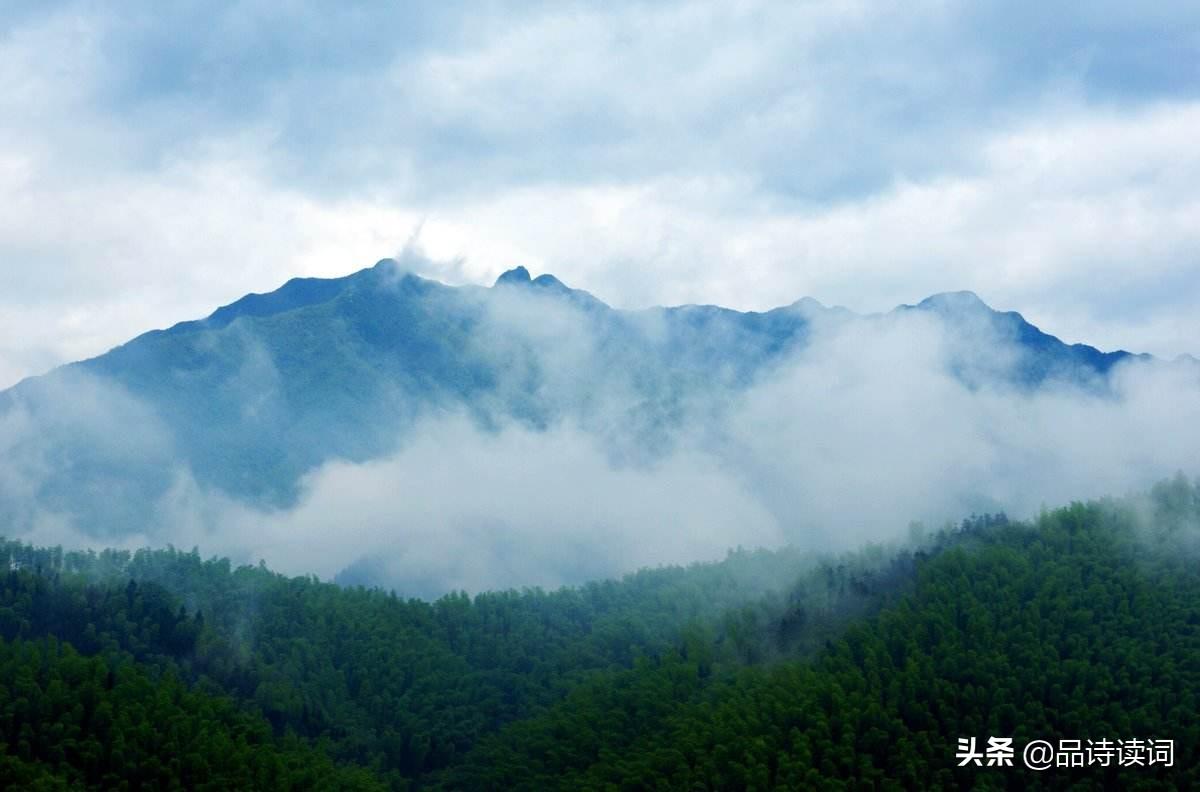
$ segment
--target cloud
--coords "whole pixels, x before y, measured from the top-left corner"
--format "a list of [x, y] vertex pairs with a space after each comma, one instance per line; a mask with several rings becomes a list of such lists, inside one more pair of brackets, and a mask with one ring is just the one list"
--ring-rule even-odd
[[1200, 383], [1195, 369], [1137, 362], [1126, 363], [1115, 372], [1113, 394], [1098, 396], [1061, 383], [1027, 393], [988, 383], [974, 389], [950, 374], [948, 364], [969, 349], [987, 349], [986, 365], [1002, 369], [1016, 362], [1008, 342], [983, 330], [949, 330], [922, 315], [909, 314], [838, 326], [816, 338], [805, 353], [747, 394], [746, 402], [732, 415], [727, 434], [756, 496], [790, 529], [789, 538], [796, 542], [819, 541], [850, 548], [881, 537], [895, 538], [901, 522], [913, 518], [934, 524], [975, 512], [1007, 511], [1012, 517], [1031, 517], [1041, 506], [1135, 491], [1179, 470], [1194, 471], [1194, 451], [1200, 439], [1191, 422], [1200, 415]]
[[1020, 9], [997, 3], [736, 4], [720, 9], [684, 1], [671, 3], [438, 5], [330, 13], [302, 3], [284, 21], [264, 2], [185, 4], [150, 12], [77, 2], [9, 3], [0, 18], [0, 145], [0, 387], [59, 363], [96, 354], [146, 329], [201, 315], [250, 291], [266, 291], [292, 276], [343, 274], [399, 249], [422, 222], [421, 243], [447, 278], [483, 283], [517, 262], [552, 272], [621, 305], [694, 301], [761, 309], [806, 295], [872, 312], [949, 288], [971, 288], [1069, 338], [1174, 356], [1196, 336], [1195, 152], [1197, 11], [1182, 2], [1133, 13], [1118, 4]]
[[[819, 551], [851, 549], [865, 542], [898, 540], [913, 518], [935, 525], [976, 512], [1004, 510], [1024, 518], [1046, 505], [1137, 490], [1179, 470], [1194, 471], [1194, 449], [1200, 445], [1200, 384], [1194, 370], [1133, 362], [1116, 373], [1114, 395], [1094, 395], [1063, 385], [1031, 393], [997, 387], [967, 388], [946, 369], [965, 344], [991, 344], [1004, 367], [1004, 342], [985, 333], [967, 339], [921, 314], [876, 320], [819, 322], [814, 343], [757, 385], [715, 406], [693, 406], [665, 443], [641, 457], [624, 454], [619, 422], [555, 420], [544, 431], [508, 421], [492, 432], [455, 415], [424, 420], [393, 456], [363, 465], [332, 462], [307, 477], [295, 508], [265, 512], [238, 506], [185, 542], [252, 560], [260, 556], [290, 571], [332, 576], [348, 568], [347, 580], [381, 583], [415, 594], [526, 585], [554, 585], [619, 574], [647, 565], [720, 558], [729, 547], [793, 545]], [[603, 407], [613, 417], [623, 412], [621, 393], [614, 392]], [[576, 364], [562, 359], [543, 364], [568, 370]]]
[[1190, 141], [1200, 125], [1200, 104], [1165, 104], [1130, 114], [1068, 112], [997, 133], [981, 144], [980, 163], [972, 172], [928, 181], [903, 181], [865, 201], [810, 207], [781, 206], [761, 199], [753, 183], [735, 179], [666, 180], [629, 185], [520, 191], [461, 212], [430, 214], [422, 238], [432, 255], [461, 254], [480, 281], [494, 275], [506, 262], [519, 261], [550, 271], [621, 306], [698, 302], [761, 310], [790, 302], [803, 294], [866, 312], [883, 311], [945, 289], [971, 289], [998, 307], [1019, 310], [1048, 332], [1108, 349], [1125, 348], [1171, 357], [1190, 350], [1200, 327], [1193, 315], [1200, 302], [1200, 206], [1189, 186], [1200, 174], [1200, 162]]
[[248, 292], [269, 290], [293, 275], [336, 275], [408, 245], [416, 228], [425, 273], [459, 282], [487, 282], [516, 262], [549, 271], [618, 305], [697, 302], [763, 310], [807, 295], [864, 311], [881, 311], [947, 288], [970, 288], [998, 307], [1020, 309], [1032, 322], [1069, 340], [1172, 356], [1192, 350], [1197, 324], [1200, 206], [1188, 187], [1200, 174], [1191, 139], [1200, 122], [1197, 106], [1163, 105], [1130, 116], [1071, 114], [998, 135], [985, 145], [985, 165], [971, 176], [899, 185], [867, 201], [796, 210], [761, 201], [750, 182], [724, 179], [684, 179], [620, 185], [527, 189], [452, 210], [419, 212], [372, 201], [323, 202], [272, 187], [252, 164], [181, 163], [153, 184], [133, 180], [78, 187], [66, 196], [33, 180], [25, 165], [0, 170], [0, 189], [10, 210], [0, 222], [0, 251], [21, 267], [9, 270], [0, 357], [12, 380], [50, 365], [98, 353], [145, 329], [204, 314]]
[[[57, 377], [30, 381], [22, 391], [0, 402], [0, 520], [7, 532], [32, 530], [36, 536], [53, 526], [52, 535], [104, 536], [107, 527], [134, 524], [147, 505], [153, 503], [179, 461], [170, 432], [154, 409], [116, 384], [70, 370]], [[87, 502], [88, 510], [82, 520], [74, 505]]]
[[79, 2], [48, 3], [41, 13], [9, 12], [9, 48], [22, 54], [19, 85], [37, 86], [14, 100], [60, 110], [36, 126], [74, 142], [86, 136], [70, 128], [81, 111], [90, 115], [89, 138], [101, 131], [106, 162], [146, 164], [256, 129], [267, 134], [272, 175], [285, 184], [342, 195], [370, 186], [412, 203], [537, 184], [660, 178], [687, 173], [746, 173], [772, 193], [808, 199], [870, 194], [902, 175], [913, 178], [967, 165], [980, 138], [1049, 102], [1067, 100], [1133, 106], [1155, 101], [1197, 98], [1193, 70], [1197, 13], [1186, 4], [1172, 3], [1133, 18], [1117, 4], [1025, 11], [997, 3], [832, 3], [793, 5], [746, 1], [718, 9], [704, 3], [504, 3], [469, 7], [456, 3], [333, 13], [301, 3], [281, 20], [274, 5], [259, 1], [176, 5], [167, 10], [112, 9]]
[[[448, 590], [576, 583], [652, 565], [720, 558], [728, 548], [790, 545], [830, 552], [903, 537], [910, 519], [935, 525], [976, 512], [1003, 510], [1016, 517], [1033, 516], [1044, 505], [1139, 490], [1179, 470], [1193, 474], [1200, 437], [1200, 378], [1195, 367], [1134, 361], [1115, 369], [1108, 392], [1052, 382], [1034, 391], [1004, 386], [996, 376], [1019, 364], [1020, 352], [986, 323], [945, 325], [933, 314], [913, 311], [866, 319], [812, 309], [809, 342], [743, 389], [720, 381], [674, 393], [670, 382], [634, 385], [644, 373], [631, 367], [613, 372], [609, 347], [579, 309], [517, 290], [490, 293], [489, 309], [464, 353], [503, 362], [515, 388], [466, 405], [446, 400], [406, 421], [397, 447], [368, 462], [331, 460], [303, 476], [296, 501], [280, 507], [239, 499], [193, 475], [149, 412], [127, 394], [81, 378], [41, 401], [40, 412], [8, 411], [0, 431], [0, 486], [30, 541], [194, 546], [252, 564], [261, 558], [284, 572], [393, 586], [405, 594], [432, 596]], [[144, 532], [99, 538], [45, 495], [73, 482], [44, 437], [88, 435], [93, 457], [113, 468], [115, 485], [152, 467], [159, 472], [148, 492], [127, 491], [118, 503], [154, 504]], [[655, 317], [646, 314], [637, 332], [655, 335]], [[963, 361], [982, 367], [963, 381]]]
[[776, 523], [734, 478], [720, 470], [715, 460], [672, 456], [647, 467], [614, 466], [596, 438], [566, 424], [544, 433], [514, 426], [488, 434], [460, 418], [424, 424], [395, 457], [362, 465], [331, 463], [308, 479], [303, 503], [294, 510], [264, 514], [239, 508], [223, 530], [196, 537], [201, 547], [225, 547], [244, 558], [263, 558], [330, 577], [366, 558], [372, 583], [386, 582], [406, 592], [426, 595], [461, 588], [472, 590], [524, 585], [557, 585], [608, 576], [641, 564], [677, 563], [721, 557], [733, 539], [752, 546], [777, 545], [783, 540]]
[[[457, 283], [486, 284], [515, 263], [546, 271], [621, 307], [698, 302], [762, 310], [806, 296], [872, 313], [943, 290], [966, 288], [1068, 340], [1174, 357], [1200, 338], [1200, 157], [1200, 11], [1192, 3], [1132, 4], [884, 3], [584, 3], [408, 4], [331, 12], [300, 2], [286, 16], [261, 0], [142, 9], [16, 0], [0, 12], [0, 388], [298, 276], [339, 276], [401, 250], [404, 267]], [[940, 518], [1002, 505], [1015, 511], [1138, 485], [1192, 463], [1195, 394], [1177, 371], [1137, 366], [1119, 374], [1116, 400], [1057, 390], [1034, 395], [964, 390], [938, 367], [953, 341], [920, 324], [827, 329], [827, 355], [802, 357], [740, 397], [655, 406], [676, 415], [669, 433], [632, 420], [633, 374], [600, 384], [576, 375], [607, 363], [594, 337], [573, 333], [574, 316], [546, 316], [512, 347], [480, 341], [479, 354], [507, 356], [539, 381], [545, 405], [590, 403], [575, 424], [475, 426], [462, 417], [429, 419], [395, 455], [361, 466], [335, 462], [309, 476], [296, 510], [267, 512], [236, 502], [176, 463], [170, 439], [123, 397], [81, 385], [62, 395], [56, 432], [86, 431], [126, 465], [157, 465], [161, 534], [144, 538], [275, 560], [290, 571], [330, 573], [364, 555], [382, 559], [372, 575], [425, 587], [549, 583], [660, 561], [707, 557], [738, 541], [850, 541], [881, 535], [912, 517]], [[0, 488], [14, 504], [41, 503], [30, 523], [44, 539], [88, 535], [37, 494], [55, 464], [22, 439], [51, 418], [12, 412], [0, 428]], [[70, 406], [73, 397], [116, 411], [103, 422]], [[495, 539], [511, 533], [532, 549], [515, 555]], [[527, 308], [515, 304], [492, 320], [508, 328]], [[464, 471], [459, 482], [440, 460], [445, 447]]]

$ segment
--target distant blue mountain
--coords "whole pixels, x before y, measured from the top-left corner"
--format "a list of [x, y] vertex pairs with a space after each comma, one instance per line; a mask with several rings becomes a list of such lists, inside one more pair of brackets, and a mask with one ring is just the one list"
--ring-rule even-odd
[[[878, 321], [806, 299], [762, 314], [695, 305], [634, 311], [617, 310], [547, 274], [534, 278], [521, 266], [502, 274], [493, 288], [451, 287], [406, 272], [390, 259], [371, 268], [337, 279], [293, 279], [269, 294], [250, 294], [200, 320], [146, 333], [98, 357], [66, 366], [0, 393], [0, 415], [27, 428], [8, 452], [17, 485], [32, 490], [31, 498], [0, 498], [0, 519], [23, 525], [30, 501], [79, 517], [97, 535], [140, 529], [181, 467], [208, 487], [260, 504], [286, 506], [295, 499], [301, 475], [332, 459], [366, 460], [388, 453], [421, 415], [463, 410], [484, 427], [509, 419], [540, 428], [568, 415], [586, 426], [619, 423], [648, 448], [665, 441], [696, 404], [717, 403], [772, 371], [777, 362], [810, 343], [815, 322]], [[1053, 380], [1102, 391], [1112, 367], [1131, 355], [1064, 343], [1011, 312], [995, 312], [970, 292], [938, 294], [890, 315], [916, 311], [947, 324], [957, 336], [1008, 339], [1018, 355], [997, 365], [991, 343], [966, 343], [951, 362], [952, 372], [973, 388], [993, 381], [1014, 388], [1038, 388]]]
[[[953, 327], [978, 326], [981, 322], [995, 337], [1012, 341], [1020, 352], [1019, 364], [1010, 372], [1011, 379], [1025, 386], [1038, 386], [1053, 378], [1077, 383], [1090, 382], [1102, 385], [1102, 379], [1117, 364], [1132, 357], [1151, 359], [1149, 355], [1134, 355], [1125, 351], [1104, 352], [1085, 344], [1067, 345], [1055, 336], [1047, 334], [1028, 322], [1017, 311], [999, 312], [989, 307], [974, 292], [961, 291], [936, 294], [925, 299], [916, 306], [901, 306], [898, 311], [917, 310], [932, 314]], [[989, 350], [980, 347], [976, 352], [982, 356]]]

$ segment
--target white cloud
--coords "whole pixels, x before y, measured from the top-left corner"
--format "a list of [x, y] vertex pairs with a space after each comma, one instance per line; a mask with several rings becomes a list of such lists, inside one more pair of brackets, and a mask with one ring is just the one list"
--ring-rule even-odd
[[341, 275], [400, 249], [419, 227], [419, 243], [434, 260], [459, 264], [444, 271], [454, 280], [485, 282], [517, 263], [550, 272], [621, 306], [707, 302], [760, 310], [807, 296], [865, 311], [880, 311], [940, 290], [971, 288], [997, 307], [1014, 308], [1050, 332], [1105, 348], [1131, 348], [1169, 356], [1192, 351], [1200, 328], [1200, 202], [1188, 186], [1200, 179], [1200, 161], [1191, 140], [1200, 135], [1200, 106], [1170, 104], [1127, 117], [1076, 112], [995, 135], [974, 173], [926, 182], [906, 182], [870, 199], [830, 206], [784, 206], [758, 197], [750, 181], [726, 178], [667, 179], [631, 184], [515, 188], [479, 203], [408, 208], [373, 199], [323, 199], [273, 186], [252, 158], [177, 161], [153, 180], [114, 178], [61, 190], [33, 178], [43, 162], [10, 155], [0, 170], [0, 196], [9, 210], [0, 219], [0, 249], [16, 266], [6, 268], [0, 366], [6, 384], [50, 365], [99, 353], [141, 331], [200, 316], [246, 292], [269, 290], [293, 275]]
[[826, 207], [788, 206], [760, 200], [749, 181], [729, 178], [668, 179], [641, 183], [519, 188], [466, 205], [407, 207], [370, 199], [324, 199], [278, 188], [266, 179], [254, 159], [178, 161], [152, 181], [119, 177], [63, 191], [32, 178], [38, 163], [10, 156], [0, 170], [0, 196], [9, 210], [0, 220], [0, 250], [22, 266], [6, 268], [0, 366], [7, 384], [50, 365], [99, 353], [139, 332], [201, 315], [248, 292], [270, 290], [294, 275], [340, 275], [401, 249], [419, 227], [419, 243], [434, 261], [450, 262], [450, 279], [486, 282], [516, 263], [551, 272], [620, 306], [708, 301], [746, 309], [766, 309], [807, 295], [862, 311], [881, 311], [940, 290], [971, 288], [997, 307], [1020, 310], [1036, 324], [1069, 340], [1172, 356], [1194, 350], [1200, 327], [1200, 201], [1188, 187], [1200, 178], [1200, 162], [1190, 141], [1200, 132], [1200, 105], [1164, 105], [1126, 118], [1081, 112], [999, 133], [986, 145], [980, 168], [971, 174], [921, 183], [903, 183], [870, 199]]
[[[370, 578], [415, 594], [527, 585], [554, 585], [619, 574], [648, 565], [720, 558], [729, 547], [794, 545], [811, 550], [840, 550], [902, 538], [909, 519], [936, 524], [975, 512], [1006, 510], [1012, 517], [1032, 517], [1041, 506], [1138, 490], [1179, 470], [1192, 470], [1200, 440], [1200, 385], [1193, 370], [1132, 363], [1117, 372], [1115, 396], [1103, 396], [1064, 386], [1028, 392], [992, 387], [969, 389], [947, 372], [947, 361], [966, 345], [983, 344], [1000, 356], [992, 364], [1004, 367], [1005, 343], [981, 328], [951, 333], [925, 313], [868, 321], [817, 321], [815, 341], [764, 381], [715, 410], [695, 407], [664, 448], [636, 462], [614, 452], [613, 425], [557, 422], [540, 432], [512, 423], [490, 433], [455, 415], [424, 419], [393, 456], [363, 464], [331, 462], [305, 478], [301, 499], [292, 509], [264, 511], [198, 488], [185, 478], [163, 504], [160, 532], [150, 538], [253, 562], [260, 558], [287, 572], [331, 576], [365, 558]], [[585, 348], [541, 361], [549, 369], [572, 372], [590, 352]], [[625, 395], [603, 391], [599, 411], [622, 415]]]
[[[515, 290], [488, 294], [490, 310], [470, 342], [471, 353], [503, 363], [508, 376], [498, 393], [470, 401], [471, 414], [492, 413], [499, 427], [487, 431], [455, 411], [463, 405], [439, 402], [440, 413], [422, 412], [393, 452], [360, 465], [333, 459], [304, 476], [298, 501], [284, 509], [239, 501], [193, 477], [164, 426], [128, 393], [85, 378], [45, 382], [36, 410], [13, 409], [0, 416], [0, 504], [26, 540], [39, 543], [174, 544], [253, 563], [261, 557], [282, 572], [330, 577], [364, 558], [370, 563], [358, 573], [410, 593], [578, 582], [660, 563], [720, 558], [729, 547], [794, 545], [813, 550], [846, 549], [900, 537], [911, 518], [934, 524], [976, 511], [1006, 510], [1015, 517], [1032, 516], [1040, 506], [1142, 488], [1181, 469], [1193, 474], [1200, 437], [1200, 385], [1194, 368], [1133, 363], [1115, 371], [1113, 394], [1103, 394], [1052, 383], [1032, 392], [995, 385], [968, 387], [950, 373], [952, 361], [1004, 372], [1019, 354], [985, 322], [946, 327], [925, 311], [862, 319], [813, 311], [810, 342], [745, 391], [721, 387], [714, 372], [708, 387], [675, 393], [666, 384], [630, 386], [647, 372], [617, 369], [591, 332], [577, 309]], [[61, 514], [53, 497], [88, 487], [105, 489], [89, 505], [117, 527], [153, 513], [144, 534], [92, 537]], [[264, 349], [248, 356], [233, 388], [250, 388], [242, 404], [270, 411], [276, 370]], [[504, 418], [512, 404], [544, 405], [548, 421], [544, 429]], [[91, 469], [55, 466], [57, 442], [87, 440], [71, 447]], [[645, 407], [657, 398], [672, 403], [665, 416]], [[653, 338], [653, 315], [639, 327]]]
[[946, 289], [969, 288], [1071, 340], [1173, 355], [1191, 350], [1200, 330], [1195, 145], [1200, 123], [1193, 69], [1198, 14], [1187, 4], [1162, 4], [1131, 27], [1126, 6], [1015, 9], [1009, 4], [885, 3], [737, 4], [504, 4], [486, 9], [393, 7], [384, 16], [303, 12], [264, 31], [267, 5], [207, 4], [203, 26], [187, 8], [141, 13], [82, 2], [12, 5], [0, 19], [0, 387], [59, 362], [95, 354], [145, 329], [199, 316], [249, 291], [267, 291], [292, 276], [343, 274], [396, 251], [421, 226], [420, 242], [451, 278], [485, 282], [516, 262], [547, 270], [620, 305], [698, 301], [761, 309], [806, 295], [872, 312]]
[[979, 167], [972, 173], [925, 182], [903, 182], [873, 198], [830, 206], [783, 206], [758, 199], [750, 182], [724, 178], [669, 180], [630, 185], [546, 188], [515, 191], [471, 208], [430, 214], [421, 238], [433, 256], [463, 255], [480, 281], [516, 261], [545, 269], [618, 304], [713, 302], [742, 308], [765, 309], [808, 295], [863, 311], [882, 311], [941, 290], [972, 289], [1000, 308], [1021, 310], [1050, 333], [1108, 348], [1128, 348], [1171, 356], [1192, 350], [1200, 326], [1200, 201], [1188, 186], [1200, 177], [1200, 159], [1190, 141], [1200, 132], [1200, 104], [1165, 105], [1123, 118], [1075, 110], [1055, 119], [997, 133], [984, 148]]
[[513, 427], [494, 435], [483, 434], [463, 420], [450, 419], [424, 425], [396, 457], [363, 465], [331, 463], [309, 479], [303, 504], [294, 510], [264, 514], [242, 508], [221, 514], [221, 528], [193, 536], [202, 547], [250, 559], [263, 558], [330, 577], [364, 557], [380, 560], [389, 580], [403, 587], [427, 586], [433, 590], [497, 588], [515, 585], [559, 585], [612, 574], [635, 564], [677, 563], [720, 557], [734, 540], [756, 546], [780, 544], [783, 538], [773, 518], [712, 460], [673, 457], [649, 468], [614, 468], [594, 437], [567, 426], [543, 434]]

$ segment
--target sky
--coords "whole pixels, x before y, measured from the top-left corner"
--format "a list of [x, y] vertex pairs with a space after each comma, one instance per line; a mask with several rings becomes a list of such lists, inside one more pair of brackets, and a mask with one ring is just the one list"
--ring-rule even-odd
[[0, 14], [0, 387], [107, 349], [145, 330], [200, 316], [251, 291], [270, 291], [292, 276], [347, 274], [405, 249], [420, 249], [433, 277], [452, 283], [487, 283], [515, 264], [555, 275], [620, 307], [697, 302], [760, 310], [807, 296], [862, 312], [884, 311], [940, 291], [970, 289], [996, 308], [1015, 310], [1063, 339], [1169, 357], [1200, 348], [1200, 6], [1194, 4], [937, 2], [723, 3], [426, 3], [184, 2], [168, 4], [6, 0]]

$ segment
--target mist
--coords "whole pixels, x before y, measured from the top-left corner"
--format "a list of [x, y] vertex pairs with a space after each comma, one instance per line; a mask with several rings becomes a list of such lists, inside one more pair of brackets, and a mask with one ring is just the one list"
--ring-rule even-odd
[[[803, 342], [749, 368], [754, 349], [740, 347], [738, 325], [716, 318], [702, 328], [706, 344], [740, 351], [718, 359], [700, 349], [669, 372], [629, 351], [628, 337], [659, 348], [670, 342], [661, 312], [630, 313], [619, 334], [599, 320], [586, 294], [561, 299], [551, 283], [544, 288], [463, 289], [461, 295], [481, 316], [461, 354], [505, 373], [493, 387], [466, 400], [440, 396], [396, 409], [391, 422], [385, 404], [363, 425], [389, 436], [388, 452], [358, 459], [338, 455], [306, 470], [289, 499], [256, 499], [227, 491], [194, 471], [169, 428], [134, 394], [83, 372], [38, 383], [39, 399], [21, 398], [0, 415], [0, 496], [15, 539], [68, 546], [179, 546], [252, 564], [261, 559], [279, 571], [382, 586], [415, 596], [525, 586], [554, 586], [619, 575], [646, 566], [716, 560], [737, 546], [836, 551], [902, 538], [912, 520], [933, 526], [974, 513], [1003, 511], [1018, 519], [1071, 500], [1137, 491], [1177, 471], [1195, 474], [1200, 443], [1200, 379], [1194, 366], [1133, 359], [1116, 367], [1103, 385], [1066, 379], [1023, 388], [1004, 379], [1023, 352], [987, 322], [951, 324], [925, 311], [860, 317], [807, 303], [792, 307], [804, 320]], [[235, 381], [249, 421], [280, 425], [279, 373], [268, 344], [256, 343]], [[63, 505], [62, 492], [78, 484], [113, 520], [130, 510], [143, 509], [139, 530], [105, 534]], [[83, 435], [108, 472], [85, 482], [62, 472], [79, 463], [56, 455], [62, 437]], [[233, 331], [244, 337], [250, 326], [239, 322]]]

